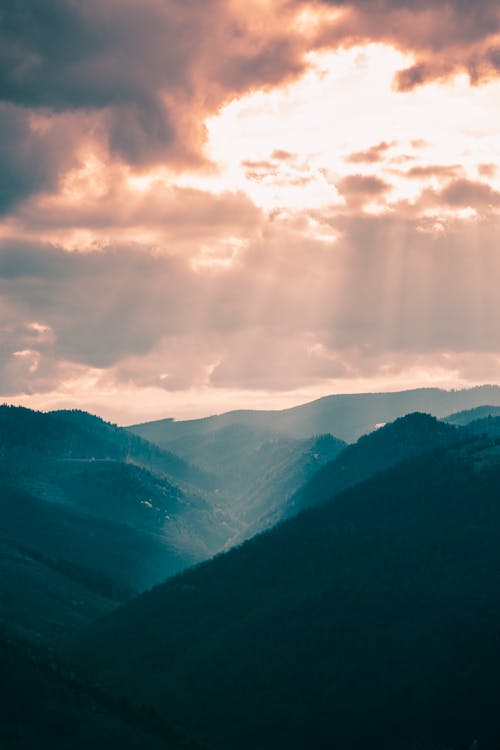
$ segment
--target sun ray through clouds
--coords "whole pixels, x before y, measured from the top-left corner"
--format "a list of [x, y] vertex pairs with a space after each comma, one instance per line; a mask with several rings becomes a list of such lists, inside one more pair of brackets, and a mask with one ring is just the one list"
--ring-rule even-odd
[[[499, 343], [493, 322], [500, 312], [495, 289], [500, 199], [500, 82], [496, 73], [497, 13], [485, 2], [474, 16], [459, 4], [410, 6], [390, 0], [357, 4], [292, 0], [243, 4], [214, 0], [202, 7], [148, 0], [140, 12], [132, 0], [121, 7], [111, 0], [84, 12], [69, 5], [63, 22], [70, 24], [74, 47], [44, 48], [63, 4], [53, 17], [37, 16], [45, 35], [33, 37], [12, 18], [12, 32], [37, 64], [24, 64], [12, 46], [12, 71], [0, 110], [8, 151], [0, 150], [5, 184], [0, 191], [0, 292], [2, 296], [1, 389], [7, 397], [36, 404], [63, 403], [82, 394], [83, 403], [107, 403], [113, 415], [126, 408], [134, 391], [145, 414], [161, 403], [172, 413], [201, 413], [223, 403], [290, 404], [324, 393], [438, 382], [450, 386], [497, 379], [496, 359]], [[51, 335], [37, 341], [25, 324], [36, 319]]]

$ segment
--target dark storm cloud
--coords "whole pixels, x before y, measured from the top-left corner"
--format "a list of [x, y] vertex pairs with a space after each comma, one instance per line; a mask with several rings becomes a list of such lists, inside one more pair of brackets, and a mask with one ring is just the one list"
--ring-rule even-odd
[[[495, 38], [500, 29], [499, 5], [489, 0], [439, 2], [383, 0], [358, 0], [354, 2], [287, 0], [270, 4], [236, 3], [225, 0], [88, 0], [79, 3], [74, 0], [12, 0], [2, 5], [0, 18], [0, 126], [3, 135], [0, 150], [0, 211], [5, 211], [23, 197], [38, 191], [54, 189], [62, 173], [71, 166], [70, 153], [76, 154], [75, 135], [53, 138], [49, 117], [69, 113], [79, 122], [80, 135], [93, 121], [93, 138], [110, 149], [112, 155], [141, 170], [160, 163], [178, 168], [206, 166], [204, 120], [230, 99], [256, 89], [279, 85], [302, 73], [308, 66], [306, 53], [314, 49], [333, 48], [369, 41], [385, 41], [416, 55], [415, 65], [400, 73], [396, 83], [401, 91], [459, 70], [467, 70], [474, 82], [499, 72], [500, 54]], [[324, 8], [328, 6], [345, 10], [341, 18], [323, 21], [311, 30], [296, 22], [298, 12], [311, 7]], [[43, 113], [49, 123], [44, 131], [32, 132], [31, 114]], [[382, 152], [372, 151], [352, 155], [352, 159], [375, 161]], [[286, 161], [288, 157], [276, 155], [274, 159]]]
[[142, 166], [161, 161], [199, 162], [202, 157], [204, 116], [215, 110], [229, 97], [255, 87], [276, 84], [304, 70], [303, 43], [286, 33], [286, 12], [282, 32], [273, 27], [273, 13], [269, 29], [262, 28], [263, 17], [254, 29], [253, 20], [224, 0], [192, 0], [186, 3], [169, 0], [88, 0], [84, 4], [67, 0], [27, 0], [7, 4], [0, 14], [0, 99], [29, 108], [48, 108], [53, 111], [101, 111], [106, 114], [105, 123], [111, 150], [132, 164]]
[[500, 30], [500, 9], [496, 0], [449, 0], [442, 2], [430, 0], [325, 0], [317, 0], [316, 4], [345, 10], [344, 16], [323, 31], [323, 44], [354, 44], [369, 41], [379, 41], [391, 43], [403, 50], [414, 53], [417, 59], [414, 65], [399, 72], [395, 81], [396, 89], [407, 91], [431, 80], [447, 76], [460, 71], [466, 71], [474, 84], [492, 76], [497, 76], [500, 70], [500, 57], [497, 36]]
[[9, 289], [3, 284], [8, 281], [31, 279], [41, 280], [46, 279], [64, 279], [70, 270], [69, 264], [64, 261], [72, 257], [68, 254], [63, 256], [52, 247], [48, 245], [29, 244], [13, 240], [0, 243], [0, 278], [4, 292]]
[[42, 0], [12, 3], [2, 10], [0, 26], [0, 98], [29, 108], [48, 108], [53, 111], [76, 110], [80, 111], [103, 110], [108, 113], [109, 140], [112, 149], [132, 163], [142, 164], [157, 160], [175, 138], [168, 111], [161, 99], [162, 87], [186, 83], [189, 58], [188, 49], [174, 43], [179, 24], [162, 12], [162, 4], [147, 0], [141, 4], [124, 1], [121, 5], [113, 1], [77, 3], [61, 0], [47, 3]]
[[31, 124], [29, 111], [8, 104], [0, 102], [0, 215], [10, 209], [18, 200], [36, 192], [56, 189], [62, 171], [76, 162], [73, 151], [77, 139], [74, 127], [69, 117], [64, 123], [62, 118], [54, 121], [49, 127], [37, 129]]

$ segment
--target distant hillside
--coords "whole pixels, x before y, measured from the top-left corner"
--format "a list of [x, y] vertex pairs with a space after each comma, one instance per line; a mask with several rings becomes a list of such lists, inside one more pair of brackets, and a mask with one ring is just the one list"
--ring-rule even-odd
[[496, 750], [500, 745], [498, 702], [500, 655], [498, 582], [500, 575], [500, 445], [488, 439], [474, 440], [408, 461], [338, 496], [333, 502], [307, 512], [265, 534], [152, 590], [93, 625], [71, 649], [90, 673], [127, 694], [138, 696], [212, 747], [247, 750], [411, 750], [415, 748]]
[[205, 472], [127, 432], [83, 412], [59, 412], [46, 414], [18, 408], [0, 407], [0, 620], [18, 628], [27, 636], [52, 640], [103, 613], [138, 590], [142, 590], [219, 551], [236, 532], [229, 515], [217, 506], [206, 487], [214, 479]]
[[177, 438], [205, 434], [213, 430], [236, 424], [241, 424], [280, 432], [290, 437], [305, 438], [329, 433], [347, 442], [352, 442], [382, 423], [390, 422], [408, 413], [417, 411], [428, 413], [441, 418], [458, 411], [488, 404], [500, 406], [500, 386], [482, 386], [470, 389], [447, 391], [434, 388], [428, 388], [389, 393], [338, 395], [328, 396], [300, 406], [280, 411], [234, 411], [203, 419], [180, 421], [168, 419], [131, 426], [130, 431], [162, 446]]
[[449, 415], [445, 420], [447, 422], [459, 426], [465, 426], [472, 422], [490, 417], [500, 417], [500, 406], [484, 405]]
[[94, 688], [87, 687], [78, 683], [59, 670], [44, 653], [17, 642], [11, 642], [0, 636], [0, 746], [6, 750], [102, 750], [194, 750], [198, 747], [161, 722], [152, 714], [113, 700]]
[[290, 497], [320, 468], [336, 457], [346, 444], [330, 435], [301, 439], [289, 438], [277, 432], [245, 425], [230, 425], [205, 433], [180, 437], [168, 444], [171, 450], [216, 475], [218, 484], [218, 502], [224, 506], [241, 528], [236, 541], [246, 538], [282, 519]]
[[334, 459], [317, 472], [290, 500], [287, 513], [288, 515], [327, 501], [335, 495], [376, 474], [386, 470], [405, 460], [416, 457], [437, 447], [447, 445], [462, 439], [461, 433], [454, 427], [438, 420], [430, 415], [415, 413], [401, 418], [361, 438], [354, 444], [348, 446]]

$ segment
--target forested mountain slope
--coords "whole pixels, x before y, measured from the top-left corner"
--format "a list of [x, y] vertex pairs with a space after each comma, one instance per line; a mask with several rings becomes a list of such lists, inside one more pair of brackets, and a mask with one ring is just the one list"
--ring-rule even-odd
[[348, 446], [334, 459], [313, 475], [311, 479], [294, 494], [289, 503], [288, 516], [304, 509], [324, 502], [340, 492], [360, 482], [405, 460], [418, 456], [439, 446], [448, 445], [463, 439], [459, 430], [427, 414], [415, 413], [400, 418], [362, 437], [354, 444]]
[[42, 414], [25, 409], [0, 406], [0, 619], [28, 635], [48, 639], [88, 621], [138, 590], [142, 590], [220, 550], [235, 533], [228, 515], [213, 502], [205, 483], [213, 480], [206, 472], [192, 467], [183, 460], [90, 415], [79, 412]]
[[33, 647], [0, 636], [0, 746], [6, 750], [124, 750], [198, 750], [198, 746], [184, 738], [152, 714], [114, 700], [98, 690], [81, 684], [59, 669], [50, 657]]
[[95, 416], [79, 410], [65, 411], [56, 411], [45, 413], [24, 408], [2, 405], [0, 409], [0, 457], [7, 457], [11, 461], [41, 458], [47, 456], [52, 458], [107, 459], [132, 463], [161, 475], [178, 484], [185, 484], [200, 488], [213, 488], [214, 478], [208, 473], [149, 442]]
[[444, 421], [457, 426], [466, 426], [472, 422], [484, 419], [490, 417], [500, 417], [500, 406], [483, 405], [475, 408], [462, 411], [447, 416]]
[[500, 743], [500, 722], [497, 703], [500, 676], [500, 593], [500, 446], [489, 439], [474, 439], [406, 462], [336, 497], [334, 501], [302, 514], [267, 533], [152, 590], [93, 625], [69, 650], [91, 674], [129, 695], [138, 696], [214, 748], [253, 750], [327, 750], [411, 750], [416, 747], [463, 749], [478, 739], [481, 750], [496, 750]]

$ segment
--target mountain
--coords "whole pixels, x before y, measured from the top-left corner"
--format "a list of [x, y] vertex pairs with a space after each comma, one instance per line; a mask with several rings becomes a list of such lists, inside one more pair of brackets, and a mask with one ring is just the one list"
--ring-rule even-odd
[[488, 436], [494, 440], [500, 436], [500, 418], [491, 416], [485, 418], [472, 421], [463, 428], [469, 435]]
[[123, 430], [82, 412], [60, 412], [45, 414], [19, 408], [0, 407], [0, 619], [28, 636], [50, 640], [89, 621], [139, 590], [144, 589], [219, 551], [235, 533], [230, 517], [215, 503], [207, 485], [215, 481], [207, 473]]
[[91, 748], [98, 750], [196, 750], [197, 746], [163, 723], [153, 714], [116, 701], [94, 688], [83, 685], [62, 670], [44, 653], [30, 646], [0, 636], [0, 733], [0, 746], [8, 750], [83, 750]]
[[482, 386], [469, 389], [447, 391], [435, 388], [427, 388], [388, 393], [341, 395], [328, 396], [303, 405], [279, 411], [234, 411], [202, 419], [178, 421], [167, 419], [130, 426], [130, 431], [164, 447], [177, 438], [206, 434], [222, 427], [239, 424], [280, 432], [292, 438], [305, 438], [329, 433], [347, 442], [352, 442], [384, 423], [390, 422], [408, 413], [417, 411], [426, 412], [441, 418], [459, 410], [470, 409], [487, 403], [500, 406], [500, 386]]
[[9, 461], [16, 460], [18, 454], [23, 461], [28, 455], [31, 460], [46, 456], [53, 458], [108, 459], [132, 463], [166, 477], [174, 483], [192, 485], [200, 489], [213, 489], [215, 479], [208, 473], [151, 443], [89, 413], [77, 410], [43, 413], [21, 407], [2, 405], [0, 409], [0, 457], [8, 457]]
[[480, 436], [489, 436], [493, 438], [500, 437], [500, 407], [485, 405], [477, 408], [464, 411], [453, 414], [447, 417], [445, 421], [450, 424], [462, 427], [466, 434]]
[[330, 435], [326, 435], [304, 439], [289, 438], [277, 432], [245, 425], [234, 424], [197, 435], [181, 436], [166, 445], [174, 452], [217, 476], [217, 499], [241, 529], [233, 542], [247, 538], [282, 519], [290, 497], [320, 468], [334, 458], [345, 447], [345, 443]]
[[443, 445], [447, 445], [462, 439], [461, 434], [456, 428], [438, 420], [430, 415], [416, 412], [400, 418], [359, 439], [356, 443], [348, 446], [334, 459], [313, 475], [311, 479], [295, 493], [289, 502], [286, 515], [294, 514], [304, 509], [325, 502], [340, 492], [378, 473], [386, 470], [405, 460], [412, 458]]
[[489, 417], [500, 417], [500, 407], [498, 406], [484, 405], [471, 409], [455, 413], [448, 416], [445, 420], [447, 422], [459, 426], [466, 426], [472, 422], [488, 418]]
[[306, 512], [228, 552], [153, 589], [94, 624], [73, 643], [68, 653], [98, 680], [151, 705], [212, 748], [251, 750], [327, 750], [411, 750], [415, 748], [496, 750], [500, 745], [498, 706], [500, 655], [498, 582], [500, 578], [500, 444], [487, 439], [473, 439], [409, 460], [337, 496], [334, 501]]

